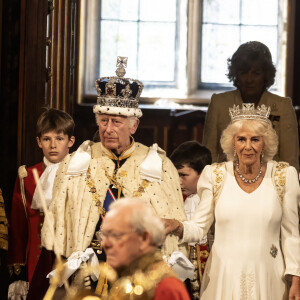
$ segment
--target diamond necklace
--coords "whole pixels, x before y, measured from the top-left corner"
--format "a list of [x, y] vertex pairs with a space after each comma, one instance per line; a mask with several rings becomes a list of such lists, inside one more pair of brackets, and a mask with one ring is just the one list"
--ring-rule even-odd
[[245, 181], [243, 182], [251, 184], [257, 181], [261, 175], [262, 173], [262, 161], [261, 163], [259, 172], [257, 176], [253, 179], [246, 179], [241, 173], [239, 167], [239, 162], [237, 159], [236, 164], [236, 168], [238, 175], [242, 181]]

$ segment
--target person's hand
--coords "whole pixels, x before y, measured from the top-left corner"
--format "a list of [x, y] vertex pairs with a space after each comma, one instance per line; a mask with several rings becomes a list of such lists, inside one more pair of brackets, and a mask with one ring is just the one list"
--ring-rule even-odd
[[289, 300], [300, 300], [300, 277], [298, 276], [293, 276], [292, 280], [292, 284], [289, 293]]
[[162, 222], [164, 223], [165, 229], [165, 233], [166, 235], [171, 233], [177, 236], [181, 239], [182, 239], [183, 235], [183, 227], [182, 223], [177, 220], [173, 219], [168, 219], [162, 218]]

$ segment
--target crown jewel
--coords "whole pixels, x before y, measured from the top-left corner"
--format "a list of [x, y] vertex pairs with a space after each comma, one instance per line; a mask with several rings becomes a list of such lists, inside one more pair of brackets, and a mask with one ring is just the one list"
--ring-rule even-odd
[[231, 108], [229, 108], [229, 114], [231, 118], [231, 123], [232, 123], [239, 120], [247, 120], [245, 119], [252, 120], [258, 120], [266, 122], [270, 121], [269, 120], [268, 118], [270, 114], [270, 107], [268, 107], [264, 105], [258, 106], [257, 106], [256, 110], [255, 107], [254, 103], [243, 103], [242, 105], [242, 109], [239, 108], [239, 105], [235, 105]]
[[139, 98], [143, 89], [143, 84], [139, 80], [128, 78], [124, 78], [125, 73], [126, 75], [126, 70], [128, 58], [124, 57], [118, 56], [116, 66], [117, 68], [115, 72], [117, 76], [106, 77], [102, 77], [96, 80], [95, 84], [97, 91], [97, 105], [94, 106], [94, 112], [97, 113], [115, 114], [127, 116], [132, 116], [141, 117], [142, 113], [139, 108], [138, 110]]

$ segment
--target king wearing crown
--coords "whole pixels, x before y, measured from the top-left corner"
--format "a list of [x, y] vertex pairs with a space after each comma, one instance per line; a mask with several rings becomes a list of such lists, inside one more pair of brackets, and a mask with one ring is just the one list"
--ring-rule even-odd
[[[106, 259], [95, 233], [101, 234], [101, 223], [111, 203], [122, 197], [135, 197], [152, 208], [160, 218], [172, 218], [181, 221], [185, 221], [185, 215], [178, 173], [164, 151], [155, 144], [151, 148], [134, 141], [133, 135], [137, 130], [142, 113], [138, 106], [143, 84], [137, 80], [124, 77], [128, 58], [118, 56], [116, 76], [108, 77], [102, 77], [96, 80], [97, 102], [93, 109], [99, 129], [100, 142], [96, 143], [86, 141], [72, 154], [66, 157], [56, 175], [56, 179], [54, 183], [54, 195], [50, 210], [54, 220], [46, 221], [42, 231], [42, 243], [44, 252], [53, 251], [55, 243], [57, 252], [67, 258], [85, 261], [85, 265], [100, 260]], [[161, 249], [161, 253], [167, 260], [175, 250], [186, 253], [186, 244], [178, 245], [178, 238], [173, 235], [168, 235]], [[74, 277], [79, 276], [77, 271], [72, 270], [72, 281], [83, 285], [84, 280], [75, 280]], [[89, 277], [91, 281], [89, 285], [93, 285], [93, 281], [97, 281], [99, 273], [96, 272]], [[41, 289], [40, 281], [38, 291], [40, 296], [46, 292]], [[54, 238], [50, 237], [52, 228], [55, 229]], [[124, 243], [126, 239], [122, 237], [119, 242]], [[82, 267], [79, 262], [78, 267]]]
[[96, 80], [95, 84], [96, 86], [98, 96], [97, 99], [97, 104], [94, 108], [94, 113], [114, 114], [118, 115], [129, 116], [134, 116], [140, 118], [142, 114], [141, 110], [138, 108], [139, 98], [143, 89], [143, 84], [139, 80], [128, 78], [123, 78], [126, 73], [125, 69], [127, 66], [127, 57], [120, 57], [120, 55], [117, 59], [117, 63], [116, 76], [110, 77], [102, 77]]

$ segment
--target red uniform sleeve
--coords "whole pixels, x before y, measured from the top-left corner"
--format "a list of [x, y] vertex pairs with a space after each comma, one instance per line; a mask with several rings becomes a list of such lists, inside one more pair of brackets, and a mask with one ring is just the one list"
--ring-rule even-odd
[[16, 263], [25, 264], [26, 262], [26, 253], [28, 237], [28, 224], [20, 188], [20, 181], [17, 177], [14, 189], [12, 201], [11, 212], [9, 220], [9, 248], [7, 260], [8, 260], [8, 264], [12, 264]]
[[[19, 172], [23, 176], [25, 197], [26, 204], [24, 206], [21, 190], [21, 179], [18, 177], [15, 184], [12, 201], [11, 212], [9, 220], [10, 227], [9, 228], [9, 247], [7, 261], [11, 275], [16, 275], [17, 277], [12, 276], [10, 281], [21, 280], [30, 280], [37, 262], [40, 251], [39, 245], [40, 241], [39, 233], [40, 227], [39, 228], [40, 215], [39, 211], [31, 209], [32, 198], [36, 187], [32, 172], [33, 168], [36, 168], [40, 176], [43, 171], [43, 164], [42, 162], [23, 171], [23, 166], [19, 168]], [[20, 265], [21, 271], [19, 267], [15, 265]], [[23, 268], [25, 264], [26, 269]]]
[[164, 279], [157, 285], [157, 286], [153, 300], [190, 300], [190, 297], [186, 288], [184, 284], [178, 279], [174, 277], [168, 277]]

